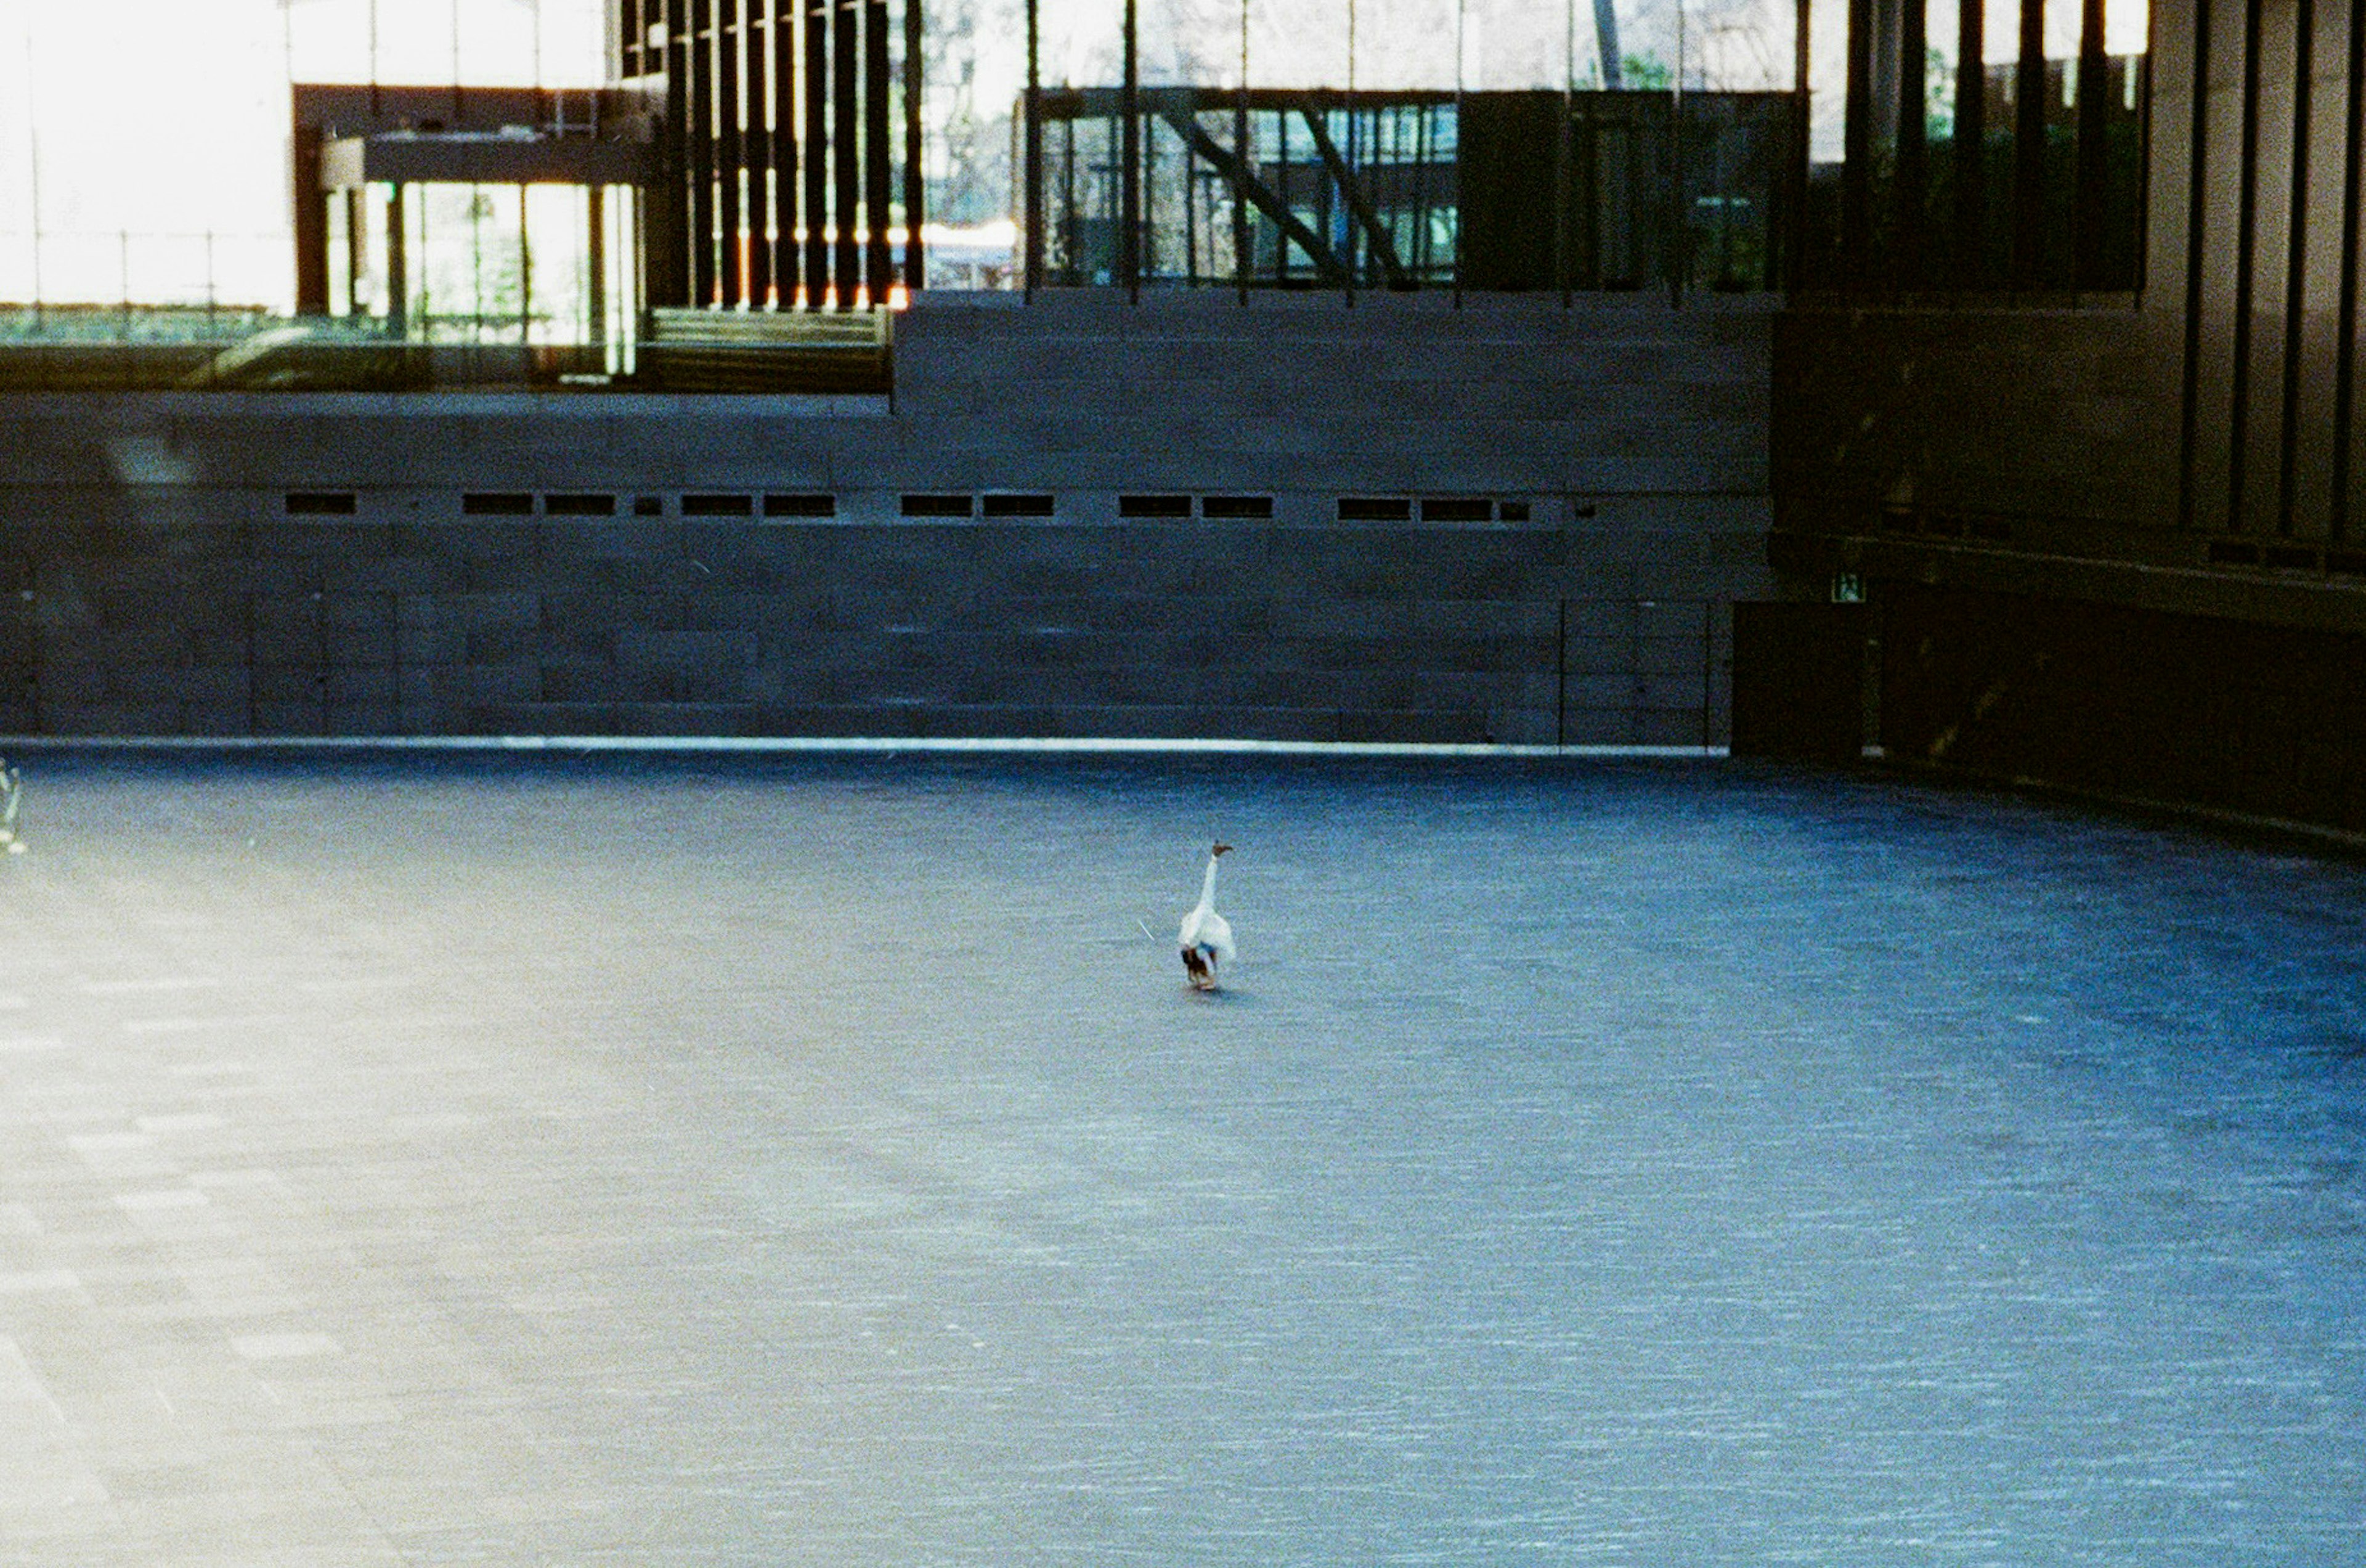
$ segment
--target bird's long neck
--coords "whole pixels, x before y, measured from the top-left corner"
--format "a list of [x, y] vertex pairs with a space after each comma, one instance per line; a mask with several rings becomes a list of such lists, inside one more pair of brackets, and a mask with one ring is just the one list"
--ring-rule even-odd
[[1198, 908], [1202, 910], [1211, 909], [1218, 863], [1217, 857], [1211, 855], [1203, 880], [1203, 888]]

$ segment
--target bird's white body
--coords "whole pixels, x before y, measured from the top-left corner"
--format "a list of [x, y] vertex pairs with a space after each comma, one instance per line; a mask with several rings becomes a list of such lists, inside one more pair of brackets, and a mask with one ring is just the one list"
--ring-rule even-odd
[[1205, 873], [1201, 896], [1197, 905], [1184, 915], [1177, 936], [1182, 960], [1193, 987], [1203, 990], [1216, 989], [1218, 962], [1234, 962], [1235, 953], [1230, 923], [1213, 909], [1213, 894], [1219, 856], [1230, 850], [1230, 845], [1217, 844], [1211, 852]]
[[21, 791], [21, 778], [17, 770], [0, 761], [0, 849], [10, 854], [26, 853], [26, 847], [16, 833]]

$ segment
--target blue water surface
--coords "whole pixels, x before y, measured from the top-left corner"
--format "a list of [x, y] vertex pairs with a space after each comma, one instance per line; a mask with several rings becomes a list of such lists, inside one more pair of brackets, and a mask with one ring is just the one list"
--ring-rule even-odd
[[[307, 1000], [296, 1032], [252, 1030], [236, 1057], [272, 1086], [278, 1170], [383, 1297], [462, 1325], [436, 1377], [385, 1373], [411, 1438], [533, 1488], [575, 1477], [577, 1517], [479, 1509], [389, 1529], [415, 1560], [1041, 1564], [2330, 1563], [2365, 1560], [2366, 876], [2357, 864], [2046, 805], [1736, 766], [1044, 759], [142, 761], [61, 754], [29, 767], [20, 894], [58, 954], [141, 931], [186, 963]], [[1241, 953], [1214, 997], [1188, 991], [1172, 937], [1215, 837], [1233, 842], [1217, 889]], [[366, 1496], [392, 1461], [345, 1429], [317, 1438], [321, 1460]]]

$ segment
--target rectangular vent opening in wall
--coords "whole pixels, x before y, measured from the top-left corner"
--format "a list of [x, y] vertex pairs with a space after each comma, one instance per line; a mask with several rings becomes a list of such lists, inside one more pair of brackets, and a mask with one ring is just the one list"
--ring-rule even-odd
[[1047, 517], [1054, 514], [1054, 498], [1049, 494], [1029, 493], [988, 493], [982, 498], [983, 515], [989, 517]]
[[1119, 498], [1119, 516], [1125, 518], [1187, 518], [1192, 515], [1192, 498], [1187, 494], [1121, 494]]
[[901, 496], [900, 512], [902, 516], [916, 518], [968, 518], [974, 514], [974, 499], [971, 495], [950, 493], [907, 493]]
[[2327, 550], [2326, 557], [2326, 567], [2328, 572], [2349, 576], [2366, 576], [2366, 551], [2338, 550]]
[[663, 496], [655, 495], [639, 495], [634, 499], [632, 510], [635, 516], [663, 516], [665, 510]]
[[681, 507], [683, 516], [749, 516], [753, 514], [753, 502], [749, 495], [738, 493], [686, 493], [682, 497]]
[[616, 498], [611, 494], [585, 493], [548, 493], [544, 496], [544, 512], [548, 516], [613, 516], [616, 508]]
[[2313, 548], [2292, 547], [2268, 547], [2262, 552], [2263, 564], [2271, 568], [2286, 570], [2316, 570], [2319, 564], [2318, 556]]
[[1404, 498], [1342, 497], [1337, 501], [1337, 516], [1339, 521], [1363, 521], [1368, 522], [1409, 521], [1411, 516], [1411, 502]]
[[1204, 517], [1214, 519], [1271, 519], [1274, 514], [1274, 498], [1268, 495], [1208, 495], [1201, 499], [1201, 513]]
[[2239, 541], [2220, 540], [2212, 542], [2207, 547], [2206, 558], [2211, 564], [2227, 564], [2256, 565], [2259, 560], [2259, 550], [2255, 545]]
[[512, 516], [531, 516], [535, 513], [534, 496], [527, 492], [466, 492], [462, 498], [462, 513], [467, 515]]
[[763, 496], [762, 513], [768, 517], [832, 518], [837, 515], [837, 499], [834, 494], [817, 492], [768, 492]]
[[1531, 502], [1506, 501], [1500, 503], [1497, 515], [1501, 521], [1511, 523], [1525, 523], [1531, 520]]
[[1421, 503], [1421, 520], [1427, 523], [1480, 523], [1491, 521], [1493, 516], [1493, 502], [1485, 498], [1426, 498]]
[[286, 493], [284, 501], [286, 513], [293, 515], [352, 515], [357, 511], [357, 495], [353, 491], [293, 491]]

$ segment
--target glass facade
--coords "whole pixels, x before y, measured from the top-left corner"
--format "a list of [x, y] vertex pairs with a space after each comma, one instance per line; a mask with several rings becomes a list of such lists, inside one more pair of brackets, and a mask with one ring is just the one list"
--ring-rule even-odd
[[[1662, 287], [1750, 290], [1781, 287], [1786, 167], [1796, 139], [1793, 96], [1777, 93], [1357, 91], [1143, 87], [1132, 96], [1133, 140], [1126, 138], [1128, 96], [1119, 89], [1054, 90], [1040, 94], [1041, 152], [1026, 168], [1042, 194], [1038, 286], [1628, 291]], [[1140, 241], [1128, 252], [1123, 214], [1132, 207]]]
[[[878, 309], [918, 287], [1649, 292], [1823, 290], [2044, 296], [2138, 287], [2150, 95], [2145, 0], [867, 0], [829, 10], [764, 0], [233, 0], [196, 8], [156, 2], [105, 16], [18, 4], [1, 13], [0, 178], [0, 342], [81, 365], [108, 343], [165, 362], [123, 375], [214, 385], [305, 385], [358, 339], [434, 352], [395, 377], [592, 383], [639, 375], [644, 339], [695, 337], [698, 313]], [[312, 341], [242, 356], [215, 346], [306, 322]]]

